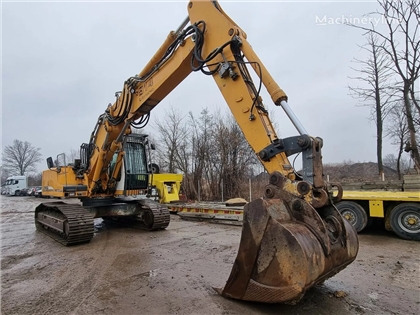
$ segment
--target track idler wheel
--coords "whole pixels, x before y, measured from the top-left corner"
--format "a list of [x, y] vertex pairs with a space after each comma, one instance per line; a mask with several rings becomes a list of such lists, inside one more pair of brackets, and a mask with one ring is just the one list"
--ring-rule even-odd
[[356, 231], [350, 223], [342, 217], [336, 208], [332, 205], [326, 206], [316, 210], [305, 200], [294, 195], [273, 185], [268, 185], [271, 186], [265, 198], [256, 200], [249, 203], [244, 207], [243, 228], [238, 253], [228, 281], [223, 289], [215, 289], [224, 297], [257, 302], [295, 304], [301, 299], [306, 291], [314, 285], [322, 282], [342, 270], [356, 258], [359, 245]]

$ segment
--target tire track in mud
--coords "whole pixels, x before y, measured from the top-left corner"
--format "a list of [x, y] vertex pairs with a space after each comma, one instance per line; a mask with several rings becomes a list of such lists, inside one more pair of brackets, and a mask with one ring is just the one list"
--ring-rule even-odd
[[[1, 201], [0, 216], [0, 221], [2, 224], [2, 231], [3, 233], [4, 223], [19, 222], [24, 222], [28, 221], [30, 216], [34, 214], [35, 208], [32, 203], [28, 202], [28, 198], [24, 197], [6, 197], [2, 196], [0, 200]], [[24, 220], [21, 219], [24, 218]]]
[[[10, 300], [2, 296], [2, 309], [10, 314], [35, 313], [46, 313], [51, 312], [55, 314], [67, 313], [82, 303], [100, 281], [102, 276], [113, 263], [113, 257], [121, 251], [120, 247], [109, 243], [109, 233], [103, 233], [98, 241], [71, 247], [64, 247], [42, 233], [37, 233], [35, 228], [31, 227], [39, 240], [38, 244], [48, 248], [55, 254], [46, 253], [14, 255], [2, 256], [2, 264], [3, 278], [2, 289], [8, 289], [9, 297], [22, 280], [28, 283], [38, 283], [40, 289], [35, 296], [29, 293], [20, 292], [19, 296], [25, 296], [24, 303], [21, 299], [15, 300]], [[5, 271], [21, 263], [24, 259], [44, 254], [41, 261], [40, 257], [28, 268], [20, 267], [20, 273], [10, 276]], [[19, 220], [18, 216], [24, 212], [22, 207], [19, 214], [9, 210], [8, 216], [11, 222]], [[6, 232], [3, 227], [8, 225], [2, 222], [2, 233]], [[26, 210], [30, 209], [32, 205], [27, 205]], [[2, 245], [2, 251], [6, 248]]]
[[[121, 247], [109, 242], [110, 236], [106, 232], [99, 242], [91, 242], [89, 248], [77, 248], [83, 251], [87, 251], [82, 260], [82, 264], [78, 263], [75, 266], [83, 266], [83, 270], [78, 267], [63, 271], [55, 277], [60, 279], [59, 283], [55, 283], [53, 288], [41, 297], [44, 301], [54, 301], [47, 309], [43, 310], [42, 314], [47, 314], [51, 313], [58, 314], [69, 314], [67, 313], [77, 314], [80, 308], [87, 299], [91, 297], [92, 293], [103, 280], [103, 277], [121, 251]], [[81, 246], [87, 245], [83, 243]], [[81, 313], [86, 315], [86, 312]]]
[[[126, 276], [124, 272], [126, 267], [136, 263], [138, 242], [131, 242], [133, 230], [121, 229], [109, 230], [98, 233], [89, 244], [85, 244], [75, 247], [60, 247], [62, 260], [69, 256], [68, 264], [64, 264], [62, 268], [52, 275], [53, 285], [44, 293], [38, 299], [37, 313], [44, 314], [52, 313], [57, 314], [87, 314], [99, 312], [103, 312], [102, 301], [108, 301], [118, 295], [117, 291], [124, 288], [129, 283], [140, 283], [132, 276]], [[111, 311], [112, 307], [108, 306], [107, 312]], [[79, 269], [78, 265], [83, 266], [83, 270]], [[51, 240], [45, 237], [47, 242]]]
[[1, 196], [0, 200], [1, 204], [0, 214], [1, 234], [1, 243], [2, 261], [10, 256], [22, 255], [21, 253], [31, 249], [35, 246], [37, 238], [35, 234], [34, 213], [35, 207], [40, 203], [33, 197], [9, 197]]
[[[209, 312], [215, 306], [211, 305], [206, 306], [205, 300], [210, 295], [216, 295], [207, 281], [212, 278], [211, 274], [205, 275], [203, 268], [198, 261], [194, 266], [189, 266], [188, 261], [193, 261], [200, 258], [206, 260], [201, 251], [210, 246], [202, 247], [205, 242], [202, 238], [219, 238], [226, 233], [221, 229], [212, 229], [195, 233], [189, 237], [184, 232], [177, 229], [178, 233], [170, 233], [170, 230], [164, 233], [157, 233], [143, 232], [138, 234], [133, 230], [133, 237], [136, 241], [137, 245], [141, 244], [141, 250], [122, 253], [105, 275], [109, 282], [100, 287], [93, 296], [99, 301], [106, 299], [107, 306], [114, 301], [119, 305], [119, 314], [134, 314], [140, 308], [143, 313], [152, 313], [175, 314], [186, 307], [185, 302], [178, 299], [188, 294], [188, 304], [200, 306], [196, 309], [205, 310], [204, 314]], [[216, 258], [212, 263], [211, 272], [218, 269], [218, 261]], [[124, 256], [132, 258], [130, 265], [137, 267], [128, 268]], [[214, 253], [223, 254], [227, 246], [214, 251]], [[109, 309], [100, 312], [110, 313]], [[222, 237], [226, 243], [230, 241]], [[194, 309], [188, 307], [194, 314]], [[230, 271], [231, 266], [225, 270]], [[185, 227], [187, 231], [191, 227]], [[89, 302], [90, 306], [95, 302]], [[226, 281], [227, 277], [222, 282]]]

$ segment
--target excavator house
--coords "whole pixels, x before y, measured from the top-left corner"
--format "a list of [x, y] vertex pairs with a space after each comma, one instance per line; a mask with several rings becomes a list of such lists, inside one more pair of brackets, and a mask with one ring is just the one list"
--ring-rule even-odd
[[[161, 46], [138, 75], [128, 77], [120, 91], [116, 93], [116, 101], [108, 106], [98, 119], [88, 143], [82, 144], [80, 158], [72, 165], [57, 166], [49, 159], [48, 168], [43, 175], [43, 195], [80, 198], [81, 205], [61, 201], [41, 203], [35, 210], [35, 222], [37, 229], [66, 246], [89, 242], [93, 236], [93, 219], [99, 217], [111, 220], [122, 220], [126, 223], [151, 231], [165, 229], [170, 223], [170, 215], [166, 206], [148, 198], [149, 177], [154, 173], [150, 170], [146, 148], [146, 138], [134, 135], [132, 130], [144, 128], [154, 108], [191, 73], [198, 72], [214, 80], [249, 144], [271, 178], [259, 198], [245, 205], [242, 232], [237, 256], [224, 288], [216, 289], [221, 296], [240, 300], [273, 303], [297, 303], [309, 288], [335, 275], [355, 260], [359, 246], [356, 230], [342, 217], [335, 205], [342, 197], [341, 185], [328, 186], [324, 180], [321, 150], [323, 146], [322, 138], [310, 136], [288, 105], [288, 97], [275, 81], [252, 48], [246, 34], [223, 10], [217, 1], [203, 0], [190, 0], [186, 5], [188, 15], [176, 30], [170, 32]], [[298, 134], [285, 138], [278, 138], [260, 94], [263, 85], [275, 105], [282, 108], [296, 128]], [[297, 173], [288, 158], [296, 153], [302, 156], [302, 173]], [[253, 82], [250, 71], [254, 72], [259, 82]]]

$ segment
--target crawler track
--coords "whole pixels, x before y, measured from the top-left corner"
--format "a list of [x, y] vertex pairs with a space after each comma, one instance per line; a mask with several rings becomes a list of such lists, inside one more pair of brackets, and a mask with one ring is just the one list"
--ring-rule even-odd
[[37, 230], [49, 236], [63, 245], [67, 246], [89, 242], [93, 238], [94, 232], [94, 220], [92, 215], [80, 205], [74, 204], [67, 204], [63, 202], [51, 202], [49, 203], [41, 203], [35, 210], [35, 223]]
[[136, 228], [144, 230], [152, 231], [164, 229], [169, 225], [170, 221], [170, 214], [168, 208], [154, 201], [147, 199], [136, 201], [139, 206], [139, 210], [140, 214], [135, 216], [125, 216], [107, 217], [103, 217], [104, 220], [110, 222], [124, 225], [129, 227]]

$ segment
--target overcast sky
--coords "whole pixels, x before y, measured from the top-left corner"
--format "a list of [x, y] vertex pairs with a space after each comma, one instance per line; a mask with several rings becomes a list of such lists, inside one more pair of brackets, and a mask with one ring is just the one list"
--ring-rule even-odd
[[[175, 30], [187, 15], [187, 1], [145, 2], [2, 2], [2, 149], [16, 139], [27, 141], [40, 148], [43, 158], [38, 170], [46, 168], [45, 158], [79, 148], [80, 144], [88, 141], [97, 119], [109, 103], [115, 101], [114, 92], [119, 91], [127, 78], [141, 71], [171, 30]], [[364, 59], [366, 55], [358, 46], [365, 42], [361, 31], [341, 24], [344, 18], [355, 19], [378, 8], [376, 1], [305, 1], [274, 1], [268, 2], [220, 1], [222, 8], [248, 34], [248, 40], [273, 77], [289, 96], [289, 103], [309, 133], [324, 139], [323, 158], [324, 163], [337, 163], [346, 160], [357, 162], [376, 161], [375, 124], [368, 119], [370, 109], [356, 106], [357, 102], [349, 94], [347, 86], [351, 81], [348, 77], [355, 74], [350, 68], [353, 57]], [[192, 74], [152, 111], [150, 123], [157, 117], [162, 117], [172, 104], [185, 114], [190, 110], [197, 114], [205, 107], [227, 106], [214, 81], [209, 77], [198, 72]], [[265, 90], [262, 96], [268, 109], [275, 112], [274, 120], [282, 137], [298, 135], [296, 131], [281, 109], [273, 104]], [[394, 153], [395, 149], [386, 139], [384, 154]], [[324, 21], [331, 22], [320, 26]]]

